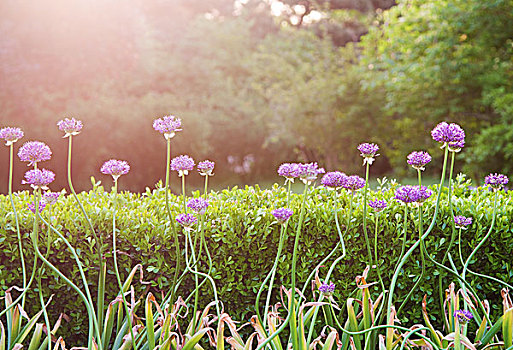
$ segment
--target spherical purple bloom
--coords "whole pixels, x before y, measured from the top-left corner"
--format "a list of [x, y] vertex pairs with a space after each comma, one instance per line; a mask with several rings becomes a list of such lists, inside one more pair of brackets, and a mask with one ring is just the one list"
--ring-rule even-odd
[[364, 181], [366, 180], [361, 177], [356, 175], [352, 175], [347, 177], [343, 185], [344, 188], [353, 191], [355, 191], [364, 187], [365, 187], [366, 182]]
[[37, 141], [30, 141], [23, 144], [18, 151], [18, 155], [21, 161], [29, 162], [28, 166], [31, 166], [39, 162], [50, 160], [52, 153], [49, 147], [45, 143]]
[[186, 155], [181, 155], [176, 157], [171, 160], [170, 169], [179, 172], [179, 176], [181, 176], [188, 175], [188, 171], [190, 171], [194, 169], [195, 163], [193, 159], [190, 156]]
[[464, 324], [473, 319], [473, 315], [470, 311], [464, 310], [456, 310], [454, 314], [455, 319], [457, 317], [459, 321], [459, 322]]
[[375, 201], [370, 201], [368, 204], [369, 206], [377, 211], [380, 211], [386, 208], [388, 203], [383, 200], [373, 200]]
[[25, 172], [25, 180], [22, 181], [22, 184], [28, 184], [35, 189], [40, 188], [46, 190], [48, 185], [55, 180], [55, 175], [52, 171], [44, 169], [33, 169]]
[[58, 129], [64, 132], [65, 132], [64, 138], [67, 137], [77, 135], [79, 134], [83, 126], [82, 122], [81, 121], [74, 118], [68, 119], [70, 118], [66, 118], [62, 120], [61, 120], [57, 123]]
[[205, 213], [208, 206], [209, 206], [209, 202], [206, 200], [202, 198], [192, 198], [194, 199], [190, 199], [187, 203], [187, 207], [191, 208], [194, 211], [200, 214], [204, 214]]
[[454, 146], [462, 146], [462, 142], [465, 138], [465, 133], [463, 129], [457, 124], [453, 123], [449, 124], [445, 122], [440, 122], [431, 132], [432, 138], [436, 141], [443, 143], [451, 144]]
[[335, 284], [331, 282], [328, 284], [324, 282], [323, 281], [319, 288], [318, 288], [320, 292], [328, 296], [329, 296], [334, 292], [335, 288]]
[[102, 166], [100, 170], [103, 174], [110, 175], [112, 176], [115, 181], [122, 175], [129, 174], [127, 173], [131, 170], [129, 164], [125, 161], [112, 159], [107, 161], [106, 161]]
[[432, 159], [432, 157], [427, 152], [423, 151], [414, 151], [407, 156], [407, 163], [417, 170], [421, 170], [421, 171], [425, 170], [424, 166], [429, 163]]
[[472, 224], [472, 218], [470, 217], [460, 216], [456, 216], [454, 217], [455, 227], [457, 228], [466, 229], [466, 227]]
[[213, 161], [205, 160], [206, 161], [199, 162], [197, 166], [197, 169], [201, 176], [214, 176], [213, 171], [215, 164]]
[[494, 189], [500, 189], [507, 184], [508, 184], [509, 180], [507, 176], [502, 174], [494, 173], [496, 174], [489, 174], [489, 175], [485, 177], [485, 184], [490, 186]]
[[24, 135], [23, 131], [19, 128], [13, 127], [6, 127], [1, 129], [0, 130], [0, 138], [5, 140], [6, 144], [4, 145], [9, 146], [16, 142], [24, 136]]
[[319, 168], [317, 163], [313, 162], [313, 163], [302, 164], [298, 164], [298, 175], [301, 180], [305, 183], [309, 183], [316, 180], [318, 175], [326, 172], [323, 168]]
[[163, 134], [167, 141], [168, 140], [175, 136], [176, 132], [181, 131], [181, 119], [171, 115], [169, 116], [165, 116], [161, 118], [155, 120], [153, 124], [153, 128], [157, 131]]
[[49, 192], [45, 192], [43, 196], [43, 201], [47, 204], [52, 205], [56, 204], [60, 195], [60, 193], [58, 192], [53, 192], [47, 191]]
[[449, 151], [454, 152], [460, 152], [462, 148], [463, 148], [465, 144], [465, 140], [459, 140], [461, 141], [451, 142], [448, 143]]
[[425, 201], [431, 197], [433, 193], [431, 190], [424, 186], [421, 187], [423, 188], [419, 188], [419, 197], [417, 201], [417, 203], [421, 203]]
[[297, 163], [284, 163], [280, 165], [278, 169], [278, 173], [279, 175], [284, 177], [288, 180], [292, 182], [293, 182], [295, 178], [299, 177], [299, 164]]
[[[44, 210], [46, 206], [46, 202], [44, 201], [40, 201], [39, 204], [39, 213], [40, 213]], [[28, 203], [28, 208], [31, 212], [35, 214], [36, 210], [35, 205], [34, 203]]]
[[380, 155], [376, 153], [379, 151], [379, 146], [373, 143], [362, 143], [356, 148], [361, 152], [361, 156], [364, 157], [363, 164], [364, 166], [367, 162], [370, 166], [374, 162], [375, 158], [376, 157]]
[[321, 184], [322, 184], [327, 187], [338, 188], [342, 187], [347, 177], [343, 172], [336, 171], [334, 172], [329, 172], [324, 175], [321, 180]]
[[194, 225], [197, 223], [198, 219], [192, 214], [180, 214], [176, 216], [176, 221], [181, 224], [184, 228], [189, 229]]
[[421, 203], [428, 199], [432, 195], [432, 191], [423, 186], [420, 189], [419, 186], [411, 186], [402, 186], [397, 189], [395, 193], [395, 199], [396, 199], [405, 203]]
[[284, 224], [293, 214], [293, 210], [292, 210], [288, 208], [280, 208], [272, 211], [272, 215], [277, 219], [280, 224]]

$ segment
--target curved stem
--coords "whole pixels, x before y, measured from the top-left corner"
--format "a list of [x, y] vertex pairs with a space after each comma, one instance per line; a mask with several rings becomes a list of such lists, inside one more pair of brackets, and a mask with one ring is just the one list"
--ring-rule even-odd
[[[43, 296], [42, 289], [41, 279], [43, 272], [44, 268], [40, 266], [37, 280], [38, 284], [38, 294], [44, 317], [47, 330], [47, 344], [48, 350], [51, 350], [51, 326]], [[45, 257], [48, 259], [50, 252], [51, 243], [50, 238], [50, 229], [48, 226], [47, 239], [47, 248]], [[49, 222], [51, 222], [51, 208], [49, 208]]]
[[403, 220], [403, 239], [401, 251], [400, 255], [398, 259], [398, 263], [396, 265], [395, 269], [398, 269], [398, 267], [402, 258], [403, 258], [406, 244], [407, 232], [407, 221], [408, 209], [408, 205], [409, 204], [405, 203], [405, 208]]

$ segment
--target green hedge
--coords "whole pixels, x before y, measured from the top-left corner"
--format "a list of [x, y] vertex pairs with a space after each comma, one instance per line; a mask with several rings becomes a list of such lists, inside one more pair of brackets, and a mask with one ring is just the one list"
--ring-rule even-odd
[[[261, 282], [272, 265], [279, 240], [279, 226], [272, 217], [271, 210], [286, 205], [286, 190], [276, 184], [271, 190], [263, 190], [256, 186], [210, 193], [210, 205], [208, 209], [206, 237], [214, 260], [213, 276], [225, 309], [234, 319], [247, 320], [253, 313], [254, 298]], [[141, 194], [123, 193], [119, 195], [120, 207], [118, 214], [118, 259], [124, 276], [139, 262], [144, 268], [144, 279], [152, 285], [135, 284], [140, 297], [150, 288], [156, 295], [167, 291], [172, 281], [175, 265], [175, 249], [165, 208], [164, 191], [158, 188]], [[318, 186], [312, 191], [307, 202], [306, 217], [299, 246], [298, 281], [304, 281], [317, 263], [335, 247], [338, 237], [334, 221], [333, 191]], [[475, 258], [471, 268], [475, 271], [493, 276], [512, 283], [513, 271], [511, 254], [513, 250], [512, 201], [509, 193], [501, 192], [499, 196], [498, 216], [494, 232]], [[78, 251], [86, 269], [92, 294], [96, 294], [97, 274], [95, 245], [73, 196], [66, 196], [52, 210], [53, 220]], [[456, 186], [454, 201], [455, 215], [471, 216], [474, 220], [471, 228], [463, 233], [462, 246], [464, 256], [468, 256], [471, 250], [486, 233], [492, 218], [493, 195], [487, 188], [471, 189], [466, 182]], [[333, 280], [336, 284], [336, 297], [346, 298], [355, 289], [355, 277], [364, 271], [367, 253], [362, 226], [362, 195], [358, 193], [350, 231], [345, 237], [347, 256], [338, 266]], [[381, 213], [378, 238], [380, 265], [388, 282], [401, 249], [402, 216], [405, 207], [393, 200], [393, 186], [370, 194], [371, 199], [386, 199], [390, 206]], [[64, 283], [47, 270], [44, 282], [46, 295], [55, 294], [51, 307], [52, 321], [62, 311], [71, 317], [71, 321], [64, 326], [63, 334], [68, 345], [78, 345], [86, 339], [87, 322], [85, 308], [76, 294]], [[7, 196], [0, 195], [0, 282], [2, 290], [13, 285], [21, 286], [21, 270], [14, 223], [10, 202]], [[91, 191], [78, 194], [98, 233], [103, 237], [105, 251], [112, 252], [112, 196], [100, 186], [95, 186]], [[438, 271], [428, 262], [426, 277], [401, 315], [404, 322], [420, 322], [420, 302], [424, 294], [428, 294], [428, 307], [435, 315], [438, 309]], [[426, 242], [429, 251], [437, 254], [439, 261], [447, 246], [451, 231], [446, 193], [443, 194], [438, 223]], [[26, 191], [15, 194], [15, 202], [19, 215], [27, 266], [32, 267], [33, 257], [29, 236], [33, 222], [33, 214], [26, 208], [32, 196]], [[51, 233], [52, 244], [50, 260], [62, 271], [81, 286], [77, 267], [62, 241]], [[288, 285], [293, 239], [301, 197], [293, 194], [291, 206], [296, 214], [291, 218], [285, 256], [280, 263], [276, 280], [277, 285]], [[396, 300], [401, 300], [412, 287], [414, 277], [420, 273], [420, 256], [417, 251], [407, 262], [398, 283]], [[500, 285], [489, 280], [473, 279], [472, 283], [482, 296], [491, 301], [492, 311], [500, 308]], [[118, 290], [112, 264], [112, 253], [107, 253], [108, 271], [107, 288], [110, 300]], [[349, 194], [345, 192], [340, 197], [340, 220], [343, 230], [348, 212]], [[408, 222], [408, 247], [418, 238], [413, 220], [418, 212], [411, 212]], [[29, 294], [26, 308], [29, 314], [40, 308], [35, 291]], [[434, 197], [425, 204], [425, 223], [429, 221], [434, 210]], [[183, 282], [179, 295], [186, 296], [194, 283], [190, 278]], [[181, 198], [171, 196], [172, 210], [177, 214], [181, 212]], [[202, 301], [203, 306], [213, 299], [208, 288], [204, 288]], [[368, 227], [372, 243], [374, 238], [373, 216], [369, 214]], [[367, 281], [377, 281], [376, 273], [373, 268]], [[443, 280], [445, 289], [454, 278], [447, 277]], [[45, 246], [46, 234], [40, 236], [40, 247]], [[456, 261], [456, 249], [452, 252]]]

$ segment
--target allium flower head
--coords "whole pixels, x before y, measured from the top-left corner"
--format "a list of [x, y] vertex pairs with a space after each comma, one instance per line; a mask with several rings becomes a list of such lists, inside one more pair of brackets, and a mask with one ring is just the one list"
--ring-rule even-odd
[[170, 169], [176, 171], [178, 171], [180, 177], [181, 176], [188, 175], [188, 172], [193, 170], [195, 163], [193, 159], [190, 156], [186, 155], [181, 155], [176, 157], [171, 160]]
[[52, 153], [49, 147], [45, 143], [37, 141], [30, 141], [23, 144], [18, 151], [18, 155], [21, 161], [28, 162], [28, 167], [38, 163], [43, 161], [50, 160]]
[[6, 144], [4, 145], [9, 146], [16, 142], [24, 136], [24, 135], [23, 131], [19, 128], [13, 127], [6, 127], [1, 129], [0, 130], [0, 138], [5, 140]]
[[57, 124], [58, 128], [66, 134], [62, 137], [64, 138], [72, 136], [77, 135], [79, 134], [83, 126], [82, 122], [81, 121], [74, 118], [68, 119], [70, 118], [66, 118], [62, 120], [60, 120]]
[[366, 182], [364, 181], [366, 180], [361, 177], [356, 175], [352, 175], [347, 177], [343, 185], [344, 188], [353, 191], [355, 191], [364, 187], [365, 187]]
[[318, 288], [320, 292], [327, 296], [331, 296], [335, 289], [335, 284], [331, 282], [328, 284], [324, 282], [323, 281], [319, 288]]
[[300, 177], [299, 176], [299, 166], [301, 166], [297, 163], [284, 163], [279, 166], [278, 170], [278, 174], [281, 176], [285, 177], [288, 181], [294, 182], [294, 178]]
[[455, 319], [457, 317], [460, 323], [464, 324], [473, 319], [473, 315], [470, 311], [464, 310], [456, 310], [454, 314]]
[[53, 192], [47, 191], [49, 192], [45, 192], [43, 196], [43, 200], [46, 204], [51, 205], [52, 205], [56, 204], [60, 195], [60, 193], [58, 192]]
[[48, 189], [48, 185], [55, 180], [55, 175], [52, 171], [44, 169], [33, 169], [25, 172], [25, 180], [22, 181], [22, 184], [26, 184], [31, 185], [32, 188], [36, 189], [40, 188], [44, 190]]
[[314, 163], [298, 164], [298, 175], [301, 180], [306, 184], [316, 180], [318, 175], [321, 174], [326, 173], [324, 169], [318, 167], [317, 163], [313, 162]]
[[129, 165], [126, 161], [111, 159], [111, 160], [106, 161], [102, 166], [100, 170], [103, 174], [110, 175], [113, 177], [114, 181], [115, 181], [122, 175], [128, 174], [130, 170], [130, 166]]
[[489, 174], [489, 175], [485, 177], [485, 184], [491, 186], [494, 190], [498, 190], [500, 189], [507, 184], [508, 184], [509, 180], [507, 176], [502, 174], [498, 174], [496, 173], [494, 174]]
[[407, 163], [413, 167], [414, 169], [421, 170], [421, 171], [425, 170], [424, 166], [430, 162], [431, 162], [432, 158], [427, 152], [423, 151], [414, 151], [407, 156]]
[[196, 224], [198, 220], [193, 214], [179, 214], [178, 216], [177, 214], [176, 221], [179, 223], [187, 230], [193, 229], [192, 228], [192, 226]]
[[201, 176], [212, 176], [214, 175], [213, 172], [215, 164], [213, 161], [205, 160], [206, 161], [199, 162], [197, 166], [197, 169]]
[[465, 145], [465, 140], [459, 140], [461, 141], [452, 142], [448, 143], [448, 145], [449, 151], [454, 152], [460, 152], [461, 150]]
[[455, 226], [456, 228], [467, 229], [467, 225], [468, 226], [472, 224], [472, 219], [471, 217], [459, 216], [455, 216], [454, 218]]
[[379, 146], [373, 143], [362, 143], [356, 148], [361, 152], [361, 156], [364, 157], [363, 164], [364, 166], [367, 162], [370, 166], [374, 162], [375, 158], [376, 157], [380, 155], [376, 153], [379, 151]]
[[397, 189], [395, 193], [395, 199], [396, 199], [405, 203], [421, 203], [428, 199], [432, 195], [432, 191], [423, 186], [420, 189], [419, 186], [411, 186], [402, 186]]
[[190, 199], [187, 203], [187, 207], [188, 207], [197, 213], [201, 214], [201, 215], [205, 214], [206, 210], [209, 205], [208, 201], [200, 197], [201, 198], [196, 198]]
[[324, 175], [321, 180], [321, 182], [325, 187], [339, 188], [343, 186], [345, 181], [346, 181], [347, 176], [342, 172], [337, 171], [333, 172], [329, 172]]
[[457, 124], [453, 123], [449, 124], [445, 122], [440, 122], [431, 132], [432, 138], [436, 141], [445, 144], [441, 147], [445, 147], [447, 145], [454, 150], [460, 149], [464, 146], [465, 133], [463, 129]]
[[375, 201], [370, 201], [368, 204], [369, 206], [377, 211], [380, 211], [386, 208], [387, 207], [387, 203], [383, 200], [373, 200]]
[[181, 131], [181, 119], [171, 115], [169, 116], [165, 116], [161, 118], [154, 120], [153, 128], [157, 131], [163, 134], [167, 141], [175, 136], [176, 132]]
[[283, 224], [292, 216], [293, 212], [294, 211], [288, 208], [280, 208], [272, 211], [272, 215], [277, 219], [280, 224]]
[[[28, 208], [31, 212], [35, 214], [36, 210], [35, 203], [28, 203]], [[46, 206], [46, 202], [44, 201], [40, 201], [39, 204], [39, 213], [40, 213], [44, 210]]]

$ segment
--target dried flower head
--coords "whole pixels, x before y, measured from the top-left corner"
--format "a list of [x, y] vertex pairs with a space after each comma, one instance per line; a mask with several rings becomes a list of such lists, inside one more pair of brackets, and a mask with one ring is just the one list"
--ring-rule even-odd
[[16, 142], [24, 136], [24, 135], [23, 131], [19, 128], [13, 127], [7, 127], [0, 129], [0, 138], [5, 140], [5, 146], [9, 146]]
[[[39, 213], [41, 213], [45, 208], [47, 203], [43, 200], [39, 202]], [[36, 210], [35, 203], [28, 203], [28, 208], [31, 212], [35, 214]]]
[[83, 126], [82, 122], [81, 121], [74, 118], [68, 119], [70, 118], [66, 118], [62, 120], [60, 120], [57, 124], [58, 128], [66, 134], [62, 137], [64, 138], [72, 136], [77, 135], [79, 134]]
[[107, 161], [102, 165], [102, 166], [100, 170], [103, 174], [110, 175], [113, 177], [114, 181], [118, 181], [116, 180], [122, 175], [129, 174], [127, 173], [131, 170], [129, 164], [125, 161], [112, 159]]
[[503, 174], [500, 174], [497, 173], [493, 174], [489, 174], [489, 175], [485, 177], [485, 184], [490, 186], [495, 190], [499, 190], [504, 186], [508, 184], [509, 180], [507, 176]]
[[168, 116], [165, 116], [161, 118], [154, 120], [153, 128], [157, 131], [163, 134], [167, 141], [175, 136], [176, 132], [181, 131], [181, 119], [171, 115]]
[[318, 167], [317, 163], [313, 162], [313, 163], [302, 164], [298, 164], [298, 173], [297, 171], [298, 176], [305, 184], [309, 184], [312, 182], [316, 180], [318, 175], [321, 174], [326, 173], [324, 169]]
[[413, 167], [413, 168], [421, 171], [425, 170], [424, 166], [430, 162], [431, 162], [432, 158], [427, 152], [423, 151], [414, 151], [407, 156], [407, 163]]
[[468, 228], [466, 227], [472, 224], [472, 219], [471, 217], [459, 216], [455, 216], [454, 219], [456, 229], [457, 228], [464, 229], [464, 230]]
[[451, 150], [456, 151], [460, 150], [464, 145], [465, 133], [463, 129], [457, 124], [453, 123], [449, 124], [445, 122], [440, 122], [431, 132], [432, 138], [438, 142], [443, 143], [443, 147], [448, 146]]
[[197, 166], [197, 169], [201, 176], [212, 176], [214, 175], [213, 172], [215, 165], [216, 164], [212, 161], [206, 160], [205, 161], [199, 162]]
[[176, 157], [171, 160], [170, 169], [176, 171], [178, 171], [178, 174], [181, 178], [181, 176], [188, 175], [188, 172], [193, 170], [195, 163], [193, 159], [190, 156], [186, 155], [181, 155]]
[[387, 207], [387, 202], [386, 202], [383, 200], [373, 200], [375, 201], [370, 201], [368, 204], [369, 206], [377, 211], [381, 211]]
[[324, 282], [323, 281], [319, 288], [318, 288], [320, 292], [329, 297], [330, 296], [332, 295], [335, 289], [335, 284], [331, 282], [328, 284]]
[[376, 157], [380, 155], [376, 153], [379, 151], [379, 146], [373, 143], [362, 143], [356, 148], [361, 152], [361, 156], [364, 158], [363, 163], [364, 166], [367, 162], [370, 166], [374, 162], [375, 158]]
[[193, 226], [197, 223], [198, 219], [192, 214], [179, 214], [178, 216], [177, 214], [176, 221], [179, 223], [188, 231], [192, 229], [192, 225]]
[[342, 172], [337, 171], [333, 172], [329, 172], [324, 175], [321, 180], [321, 185], [322, 183], [325, 187], [338, 188], [339, 188], [343, 186], [345, 181], [346, 181], [347, 175]]
[[299, 164], [297, 163], [284, 163], [279, 166], [278, 170], [278, 174], [281, 176], [285, 177], [287, 181], [294, 182], [295, 178], [299, 177]]
[[201, 198], [196, 198], [190, 199], [187, 203], [187, 207], [188, 207], [197, 213], [201, 214], [201, 215], [205, 214], [206, 210], [209, 205], [208, 201], [200, 197]]
[[272, 215], [277, 219], [280, 224], [284, 224], [293, 214], [293, 210], [292, 210], [288, 208], [280, 208], [272, 211]]
[[26, 184], [30, 185], [33, 189], [39, 189], [39, 188], [44, 190], [48, 189], [48, 185], [55, 180], [55, 175], [52, 171], [44, 169], [33, 169], [25, 172], [25, 180], [22, 181], [22, 184]]
[[347, 177], [343, 185], [344, 188], [353, 191], [353, 192], [362, 188], [365, 187], [366, 182], [364, 181], [366, 180], [361, 177], [356, 175], [352, 175]]
[[419, 186], [411, 186], [402, 186], [397, 189], [395, 193], [395, 199], [396, 199], [404, 203], [421, 203], [428, 199], [432, 195], [432, 191], [423, 186], [420, 189]]
[[464, 324], [473, 319], [473, 315], [470, 311], [464, 310], [456, 310], [453, 317], [458, 318], [458, 319], [460, 323]]
[[39, 162], [46, 161], [51, 159], [52, 153], [49, 147], [45, 143], [37, 141], [30, 141], [23, 144], [20, 148], [18, 152], [18, 156], [21, 161], [28, 162], [28, 167], [36, 164]]

